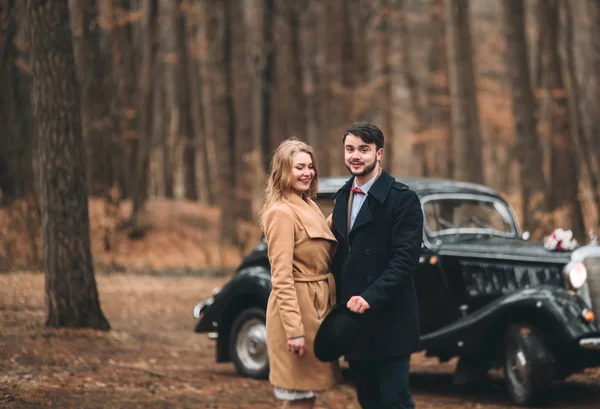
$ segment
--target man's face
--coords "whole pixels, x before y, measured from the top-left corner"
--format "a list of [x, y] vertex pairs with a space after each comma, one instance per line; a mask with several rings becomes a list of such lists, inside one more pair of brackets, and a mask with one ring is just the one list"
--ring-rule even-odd
[[377, 161], [381, 159], [383, 149], [377, 150], [375, 143], [367, 144], [358, 136], [353, 134], [348, 134], [344, 142], [345, 156], [345, 165], [353, 176], [362, 176], [369, 175], [377, 167]]

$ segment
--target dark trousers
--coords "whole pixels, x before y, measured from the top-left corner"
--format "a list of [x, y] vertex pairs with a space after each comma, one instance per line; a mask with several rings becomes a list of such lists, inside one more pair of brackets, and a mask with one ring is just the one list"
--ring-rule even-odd
[[355, 384], [358, 400], [363, 409], [414, 409], [415, 406], [408, 388], [409, 384], [410, 362], [410, 355], [405, 357], [395, 358], [379, 361], [349, 361], [352, 378]]

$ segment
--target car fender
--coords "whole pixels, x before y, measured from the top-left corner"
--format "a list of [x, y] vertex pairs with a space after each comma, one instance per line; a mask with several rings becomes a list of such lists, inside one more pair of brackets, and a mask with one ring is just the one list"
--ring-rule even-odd
[[564, 289], [550, 286], [542, 286], [518, 290], [496, 300], [474, 312], [455, 322], [421, 337], [421, 349], [440, 351], [447, 355], [462, 355], [477, 354], [501, 340], [506, 327], [512, 323], [528, 321], [535, 325], [539, 325], [544, 332], [550, 332], [552, 343], [559, 345], [565, 345], [578, 340], [585, 336], [600, 333], [600, 327], [597, 321], [588, 324], [583, 318], [583, 311], [589, 306], [578, 296], [570, 293]]
[[252, 300], [255, 304], [266, 307], [269, 295], [272, 287], [269, 270], [263, 266], [250, 266], [239, 271], [217, 294], [212, 301], [211, 305], [205, 309], [195, 328], [195, 332], [199, 333], [220, 331], [220, 328], [228, 324], [224, 319], [231, 308], [239, 307], [243, 309], [243, 305], [237, 305], [244, 300]]

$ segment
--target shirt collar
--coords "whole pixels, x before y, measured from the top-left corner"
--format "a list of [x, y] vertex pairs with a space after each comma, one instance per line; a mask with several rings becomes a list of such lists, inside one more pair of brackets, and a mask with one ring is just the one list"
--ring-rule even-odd
[[[379, 172], [377, 172], [373, 177], [362, 186], [360, 188], [366, 195], [370, 189], [379, 175]], [[353, 184], [355, 188], [358, 188], [357, 181], [356, 177], [354, 178], [354, 182]]]

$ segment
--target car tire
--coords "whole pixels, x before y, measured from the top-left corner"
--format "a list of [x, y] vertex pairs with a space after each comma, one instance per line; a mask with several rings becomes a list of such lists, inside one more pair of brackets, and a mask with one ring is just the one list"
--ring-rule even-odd
[[520, 405], [527, 406], [535, 406], [542, 403], [545, 392], [554, 379], [555, 369], [554, 359], [546, 343], [540, 330], [536, 327], [525, 324], [517, 324], [509, 327], [505, 334], [504, 363], [505, 379], [508, 392], [513, 401]]
[[264, 379], [268, 377], [269, 371], [269, 365], [266, 340], [266, 315], [264, 309], [258, 308], [249, 308], [244, 310], [237, 316], [232, 325], [229, 340], [229, 353], [238, 374], [246, 377]]

